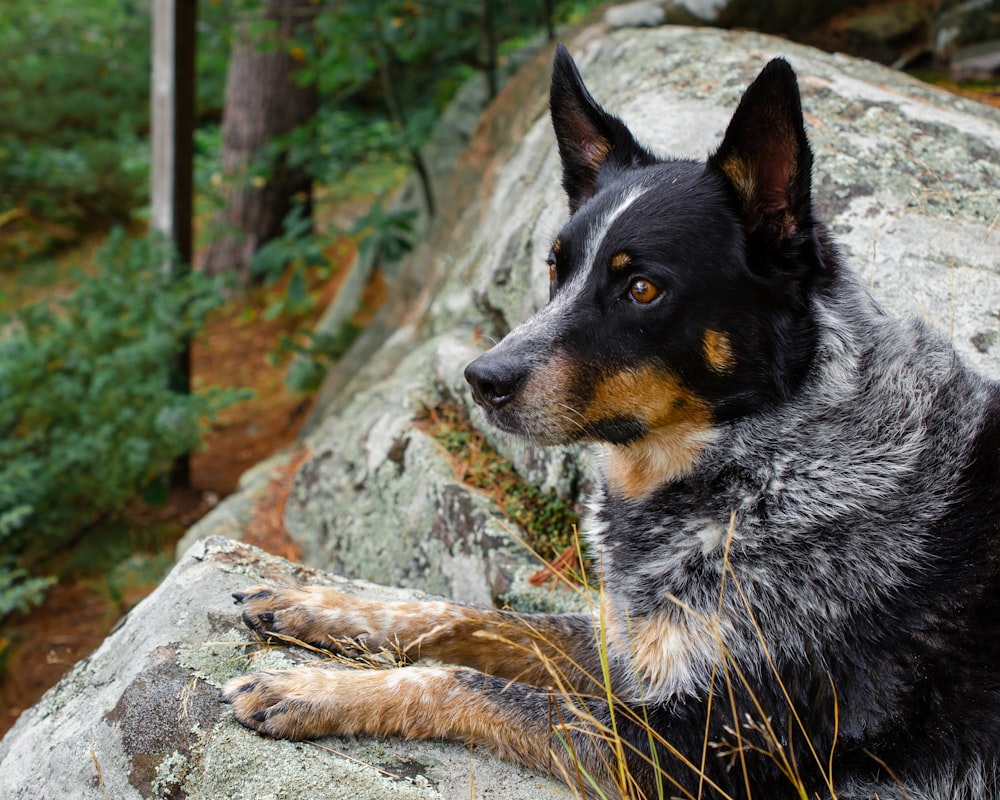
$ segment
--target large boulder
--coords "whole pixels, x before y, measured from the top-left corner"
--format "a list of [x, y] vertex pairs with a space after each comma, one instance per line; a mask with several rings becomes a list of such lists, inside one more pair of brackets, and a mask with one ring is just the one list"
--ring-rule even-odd
[[[548, 284], [542, 260], [567, 213], [546, 105], [550, 53], [522, 68], [487, 111], [457, 165], [439, 215], [424, 242], [393, 279], [390, 302], [327, 381], [301, 453], [279, 459], [250, 475], [245, 490], [200, 524], [188, 543], [221, 530], [239, 537], [270, 476], [298, 464], [283, 520], [311, 567], [329, 568], [344, 575], [479, 602], [499, 599], [524, 608], [572, 604], [573, 593], [531, 592], [523, 578], [536, 566], [518, 541], [523, 535], [492, 499], [458, 479], [453, 458], [426, 426], [427, 409], [468, 405], [461, 372], [469, 358], [545, 302]], [[967, 360], [987, 374], [1000, 377], [1000, 239], [995, 235], [1000, 181], [1000, 112], [941, 92], [879, 66], [753, 34], [667, 27], [617, 30], [591, 26], [567, 41], [595, 97], [622, 116], [646, 143], [663, 153], [701, 158], [716, 145], [743, 89], [769, 58], [784, 54], [799, 73], [814, 152], [818, 213], [829, 222], [851, 263], [892, 311], [923, 316], [950, 337]], [[106, 643], [23, 716], [0, 745], [0, 797], [471, 797], [551, 797], [566, 793], [554, 784], [450, 744], [332, 740], [320, 743], [350, 758], [308, 745], [264, 740], [240, 728], [212, 697], [221, 680], [254, 666], [307, 657], [294, 649], [245, 653], [246, 639], [227, 593], [259, 579], [337, 582], [343, 580], [270, 559], [245, 546], [208, 539], [192, 549], [159, 590], [135, 609]], [[594, 472], [585, 455], [572, 450], [543, 451], [488, 434], [524, 478], [560, 492], [568, 503], [578, 503]], [[353, 583], [350, 592], [390, 592]]]

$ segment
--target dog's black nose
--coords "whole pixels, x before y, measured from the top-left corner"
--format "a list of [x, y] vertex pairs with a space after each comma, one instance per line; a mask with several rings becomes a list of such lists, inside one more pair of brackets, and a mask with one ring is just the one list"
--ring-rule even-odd
[[466, 379], [471, 386], [473, 397], [476, 403], [489, 410], [498, 409], [512, 399], [521, 380], [521, 372], [515, 364], [498, 355], [494, 351], [490, 351], [469, 364], [464, 373]]

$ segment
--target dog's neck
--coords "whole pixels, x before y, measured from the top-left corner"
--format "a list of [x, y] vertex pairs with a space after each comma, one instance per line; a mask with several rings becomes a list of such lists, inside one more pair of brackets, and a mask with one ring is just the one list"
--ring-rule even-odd
[[692, 419], [650, 433], [638, 441], [620, 445], [612, 444], [600, 444], [601, 461], [607, 493], [638, 501], [650, 495], [659, 488], [693, 475], [700, 455], [718, 437], [718, 430], [706, 421]]

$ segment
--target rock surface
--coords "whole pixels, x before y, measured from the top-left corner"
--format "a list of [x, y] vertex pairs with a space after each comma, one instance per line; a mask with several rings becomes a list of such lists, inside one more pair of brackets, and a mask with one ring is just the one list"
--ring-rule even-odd
[[[345, 575], [484, 603], [499, 597], [523, 607], [560, 606], [567, 598], [527, 590], [523, 577], [535, 564], [515, 539], [522, 535], [491, 500], [457, 480], [452, 459], [421, 423], [422, 408], [467, 401], [461, 373], [469, 358], [546, 301], [547, 281], [542, 260], [567, 213], [546, 106], [550, 54], [545, 53], [519, 71], [483, 117], [463, 154], [428, 238], [399, 271], [389, 304], [326, 382], [284, 520], [311, 565]], [[744, 87], [773, 55], [786, 55], [799, 73], [816, 166], [817, 209], [842, 244], [847, 259], [892, 311], [922, 316], [950, 336], [967, 361], [990, 375], [1000, 377], [1000, 197], [1000, 112], [941, 92], [886, 69], [755, 34], [669, 27], [615, 30], [592, 26], [566, 40], [596, 98], [625, 119], [642, 140], [661, 153], [702, 158], [716, 145]], [[244, 637], [227, 593], [257, 579], [341, 581], [262, 556], [249, 548], [209, 538], [183, 559], [160, 589], [135, 609], [105, 644], [30, 710], [0, 744], [0, 797], [472, 797], [499, 798], [566, 796], [540, 779], [452, 745], [336, 741], [362, 765], [308, 745], [263, 740], [240, 728], [214, 701], [215, 685], [249, 666]], [[557, 489], [571, 502], [579, 502], [594, 470], [586, 455], [570, 450], [543, 451], [494, 436], [493, 441], [532, 481]], [[290, 463], [285, 455], [247, 476], [246, 488], [199, 525], [191, 540], [221, 531], [238, 536], [270, 474]], [[258, 663], [284, 663], [304, 654], [275, 649], [252, 657]], [[364, 764], [383, 765], [386, 772], [418, 776], [395, 780]], [[352, 585], [351, 592], [391, 591]]]
[[193, 546], [154, 594], [134, 609], [94, 654], [79, 663], [40, 703], [27, 711], [0, 744], [0, 796], [5, 800], [187, 798], [246, 800], [340, 799], [345, 800], [466, 800], [470, 797], [527, 800], [572, 797], [562, 786], [459, 744], [329, 738], [310, 744], [264, 739], [241, 728], [216, 698], [221, 684], [252, 669], [288, 667], [319, 657], [300, 649], [254, 644], [232, 601], [231, 592], [262, 581], [332, 585], [348, 593], [383, 599], [413, 598], [415, 594], [349, 581], [303, 568], [228, 539], [213, 536]]

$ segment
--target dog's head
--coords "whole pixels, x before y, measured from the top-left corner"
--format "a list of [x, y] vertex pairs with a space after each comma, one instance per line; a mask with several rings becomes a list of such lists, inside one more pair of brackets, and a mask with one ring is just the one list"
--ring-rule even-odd
[[551, 110], [571, 216], [554, 241], [546, 261], [550, 279], [550, 303], [465, 370], [475, 399], [495, 426], [543, 444], [595, 441], [609, 444], [611, 489], [637, 496], [689, 472], [719, 423], [780, 402], [794, 392], [808, 368], [816, 340], [808, 299], [826, 268], [821, 234], [811, 215], [810, 184], [812, 157], [805, 134], [796, 77], [785, 60], [771, 61], [747, 90], [716, 153], [706, 162], [659, 159], [638, 143], [625, 125], [594, 102], [567, 50], [558, 47], [551, 84]]

